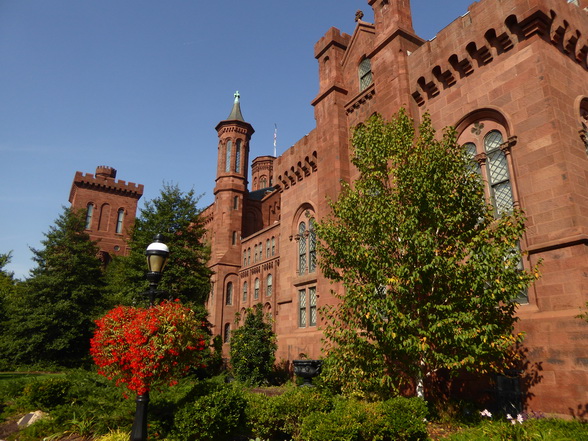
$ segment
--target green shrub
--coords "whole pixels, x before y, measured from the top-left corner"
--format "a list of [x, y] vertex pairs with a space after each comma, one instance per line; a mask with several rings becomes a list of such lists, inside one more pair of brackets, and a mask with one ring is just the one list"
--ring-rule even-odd
[[64, 377], [56, 377], [33, 381], [26, 385], [23, 391], [21, 398], [23, 404], [28, 405], [35, 409], [39, 409], [45, 411], [51, 410], [58, 406], [67, 403], [70, 398], [69, 393], [71, 388], [71, 384], [70, 380]]
[[337, 400], [335, 407], [331, 412], [315, 412], [304, 418], [299, 439], [307, 441], [419, 441], [427, 439], [426, 424], [426, 404], [419, 399], [394, 398], [384, 402], [369, 402], [342, 398]]
[[183, 406], [176, 414], [174, 420], [174, 426], [169, 437], [170, 439], [180, 441], [230, 441], [237, 435], [246, 431], [245, 411], [247, 403], [244, 392], [236, 386], [228, 385]]
[[298, 387], [289, 386], [284, 394], [272, 397], [268, 397], [259, 395], [250, 397], [247, 416], [252, 436], [264, 439], [283, 440], [298, 439], [302, 422], [305, 416], [315, 411], [332, 409], [332, 397], [316, 388]]

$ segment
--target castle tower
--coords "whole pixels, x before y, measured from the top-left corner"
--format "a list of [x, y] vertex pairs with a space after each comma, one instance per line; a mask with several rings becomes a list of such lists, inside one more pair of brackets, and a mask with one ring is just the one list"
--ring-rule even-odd
[[249, 141], [254, 132], [253, 127], [243, 119], [240, 106], [240, 95], [236, 91], [233, 107], [227, 119], [220, 122], [215, 128], [219, 136], [216, 185], [214, 189], [215, 201], [212, 211], [213, 224], [210, 228], [211, 254], [209, 265], [213, 272], [211, 295], [209, 301], [210, 320], [216, 328], [215, 332], [228, 337], [228, 332], [222, 332], [222, 326], [232, 325], [236, 305], [235, 298], [239, 284], [238, 274], [241, 264], [241, 238], [243, 234], [243, 212], [248, 192], [247, 187], [248, 181]]
[[84, 210], [86, 217], [86, 229], [91, 239], [98, 242], [102, 259], [108, 263], [113, 255], [128, 255], [127, 242], [129, 238], [129, 229], [134, 223], [138, 201], [143, 193], [144, 186], [120, 180], [115, 180], [117, 171], [113, 167], [103, 166], [97, 166], [95, 175], [88, 173], [76, 172], [70, 192], [69, 201], [73, 210]]
[[273, 156], [261, 156], [254, 159], [252, 163], [252, 191], [261, 190], [273, 186], [273, 166], [276, 158]]

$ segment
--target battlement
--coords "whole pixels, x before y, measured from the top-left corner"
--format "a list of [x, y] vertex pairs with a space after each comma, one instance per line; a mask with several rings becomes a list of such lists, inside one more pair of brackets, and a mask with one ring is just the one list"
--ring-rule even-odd
[[315, 44], [314, 49], [315, 58], [319, 58], [322, 54], [332, 46], [336, 46], [344, 50], [346, 49], [351, 39], [350, 35], [346, 33], [341, 33], [341, 31], [335, 27], [331, 27], [321, 39]]
[[115, 181], [114, 178], [116, 175], [116, 170], [110, 167], [103, 166], [99, 166], [96, 171], [96, 175], [89, 173], [85, 173], [77, 171], [74, 178], [73, 186], [98, 189], [106, 191], [129, 194], [139, 199], [142, 195], [144, 190], [144, 185], [122, 180]]
[[412, 97], [419, 106], [454, 86], [457, 82], [490, 63], [522, 42], [536, 36], [553, 45], [584, 68], [588, 70], [588, 15], [585, 9], [588, 5], [588, 0], [579, 0], [579, 5], [562, 0], [531, 0], [527, 2], [521, 2], [517, 0], [504, 0], [498, 1], [482, 0], [471, 5], [466, 13], [439, 32], [437, 36], [414, 51], [409, 58]]

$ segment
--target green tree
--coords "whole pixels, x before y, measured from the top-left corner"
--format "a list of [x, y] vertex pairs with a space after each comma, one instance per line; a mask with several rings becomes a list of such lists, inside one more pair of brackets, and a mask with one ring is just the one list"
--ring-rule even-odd
[[[267, 381], [274, 367], [277, 346], [275, 333], [273, 332], [271, 323], [265, 319], [261, 303], [249, 308], [245, 312], [244, 324], [231, 333], [230, 344], [230, 357], [232, 369], [237, 380], [253, 385], [260, 385]], [[238, 324], [239, 317], [235, 323]]]
[[391, 124], [376, 115], [354, 130], [352, 140], [354, 150], [353, 163], [359, 171], [359, 178], [351, 185], [344, 183], [340, 198], [332, 204], [332, 214], [317, 225], [317, 234], [320, 240], [320, 264], [325, 276], [344, 285], [344, 293], [335, 293], [341, 304], [322, 310], [328, 324], [325, 329], [328, 358], [326, 376], [339, 384], [349, 393], [376, 394], [420, 389], [424, 382], [427, 389], [433, 386], [436, 374], [447, 372], [452, 375], [464, 371], [483, 373], [505, 369], [513, 362], [513, 349], [523, 336], [513, 334], [517, 298], [537, 276], [536, 269], [529, 273], [520, 268], [521, 256], [517, 243], [524, 230], [524, 217], [518, 209], [497, 218], [484, 199], [483, 184], [466, 154], [456, 143], [455, 131], [449, 128], [438, 141], [429, 117], [425, 116], [416, 136], [413, 121], [401, 110]]
[[147, 202], [136, 220], [131, 234], [130, 245], [131, 251], [128, 257], [115, 258], [107, 269], [111, 306], [118, 304], [133, 305], [142, 293], [147, 291], [145, 250], [157, 233], [162, 233], [171, 252], [159, 288], [168, 297], [174, 299], [178, 298], [186, 304], [203, 307], [210, 290], [210, 271], [206, 265], [210, 253], [209, 248], [204, 242], [204, 222], [197, 207], [198, 199], [192, 190], [184, 194], [177, 185], [164, 184], [159, 197]]
[[17, 290], [6, 298], [6, 318], [0, 342], [0, 353], [17, 364], [54, 364], [64, 366], [79, 366], [89, 360], [89, 342], [94, 326], [93, 320], [102, 313], [104, 279], [101, 262], [98, 257], [98, 248], [85, 231], [84, 215], [65, 208], [42, 241], [43, 249], [32, 249], [36, 266], [27, 280], [17, 285]]

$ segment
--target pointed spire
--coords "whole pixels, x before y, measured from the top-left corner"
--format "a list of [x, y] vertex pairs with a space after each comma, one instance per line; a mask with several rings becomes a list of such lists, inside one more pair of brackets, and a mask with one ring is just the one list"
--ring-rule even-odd
[[234, 104], [230, 114], [227, 120], [233, 120], [244, 121], [241, 111], [240, 106], [240, 95], [238, 91], [236, 91], [234, 95], [235, 99], [234, 100]]

